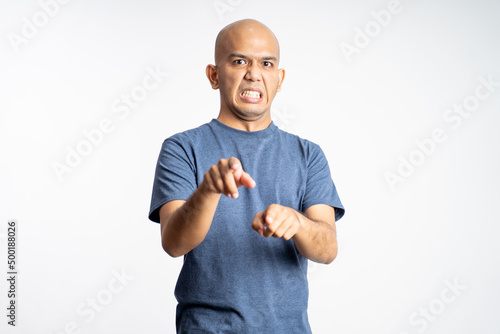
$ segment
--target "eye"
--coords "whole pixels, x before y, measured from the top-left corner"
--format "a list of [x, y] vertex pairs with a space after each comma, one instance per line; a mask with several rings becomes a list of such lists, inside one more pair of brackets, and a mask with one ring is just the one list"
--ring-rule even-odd
[[243, 59], [238, 59], [234, 61], [235, 64], [239, 65], [243, 65], [247, 62]]
[[268, 67], [274, 66], [272, 65], [274, 64], [268, 61], [264, 61], [263, 64], [263, 66]]

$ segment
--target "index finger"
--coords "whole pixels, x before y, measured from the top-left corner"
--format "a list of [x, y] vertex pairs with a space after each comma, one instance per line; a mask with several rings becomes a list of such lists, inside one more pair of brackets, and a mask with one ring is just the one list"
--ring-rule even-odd
[[244, 186], [248, 188], [252, 188], [255, 187], [256, 183], [250, 175], [243, 170], [240, 160], [234, 157], [232, 157], [228, 159], [228, 166], [233, 172], [234, 178], [236, 182], [238, 187], [243, 185]]
[[239, 180], [241, 184], [248, 188], [252, 188], [255, 187], [256, 183], [253, 179], [248, 173], [244, 172], [243, 172]]
[[264, 236], [265, 226], [263, 220], [263, 212], [258, 212], [254, 217], [254, 219], [252, 223], [252, 229], [256, 231], [260, 236]]

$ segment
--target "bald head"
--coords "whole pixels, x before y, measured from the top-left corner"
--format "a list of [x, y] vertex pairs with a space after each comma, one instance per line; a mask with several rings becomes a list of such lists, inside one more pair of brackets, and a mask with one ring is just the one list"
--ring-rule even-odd
[[216, 39], [215, 48], [215, 65], [218, 65], [222, 57], [223, 57], [233, 50], [237, 41], [248, 40], [251, 38], [256, 38], [260, 39], [265, 43], [269, 44], [269, 43], [273, 44], [275, 53], [279, 61], [279, 44], [277, 38], [269, 28], [260, 22], [252, 19], [246, 19], [237, 21], [230, 24], [223, 28], [219, 33]]
[[284, 69], [279, 69], [279, 47], [277, 39], [270, 29], [258, 21], [247, 19], [232, 23], [221, 30], [216, 39], [215, 54], [215, 65], [209, 64], [206, 68], [206, 74], [213, 89], [218, 89], [220, 93], [221, 107], [218, 119], [225, 124], [248, 131], [254, 131], [265, 128], [271, 123], [270, 110], [272, 102], [276, 94], [281, 88], [285, 73]]

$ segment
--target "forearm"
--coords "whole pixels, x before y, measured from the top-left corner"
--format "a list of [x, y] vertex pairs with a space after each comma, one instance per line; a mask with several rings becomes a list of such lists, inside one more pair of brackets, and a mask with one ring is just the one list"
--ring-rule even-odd
[[325, 222], [313, 220], [302, 214], [297, 212], [298, 218], [300, 222], [300, 226], [299, 230], [293, 237], [294, 242], [299, 252], [305, 257], [315, 262], [329, 264], [336, 258], [338, 249], [337, 244], [336, 231], [333, 226]]
[[201, 243], [204, 239], [211, 225], [220, 197], [220, 195], [206, 190], [203, 183], [191, 196], [185, 203], [161, 222], [162, 245], [165, 251], [173, 257], [181, 256], [189, 252]]

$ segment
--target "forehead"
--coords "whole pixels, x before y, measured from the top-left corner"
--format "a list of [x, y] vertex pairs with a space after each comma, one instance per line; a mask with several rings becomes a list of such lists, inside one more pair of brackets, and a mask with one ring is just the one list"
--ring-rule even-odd
[[266, 29], [259, 27], [239, 27], [226, 32], [220, 41], [219, 50], [220, 61], [229, 58], [233, 54], [240, 54], [249, 57], [253, 57], [264, 58], [271, 57], [279, 59], [279, 45], [273, 33], [266, 28]]

